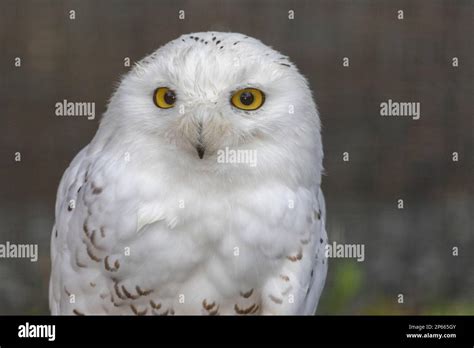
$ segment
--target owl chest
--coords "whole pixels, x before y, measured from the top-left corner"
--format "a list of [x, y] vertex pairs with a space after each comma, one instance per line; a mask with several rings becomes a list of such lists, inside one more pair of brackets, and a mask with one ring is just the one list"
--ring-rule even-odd
[[[168, 260], [160, 260], [160, 264], [172, 267], [177, 264], [180, 268], [186, 265], [188, 270], [194, 270], [199, 267], [210, 268], [225, 278], [231, 268], [235, 277], [249, 276], [249, 272], [257, 274], [266, 271], [265, 261], [276, 258], [289, 253], [295, 248], [299, 240], [295, 230], [299, 227], [292, 221], [298, 218], [297, 214], [286, 209], [287, 200], [285, 196], [278, 197], [279, 201], [258, 202], [254, 195], [242, 195], [238, 197], [221, 197], [209, 195], [198, 200], [174, 198], [174, 203], [177, 208], [167, 212], [165, 219], [166, 223], [159, 224], [155, 233], [155, 238], [161, 238], [149, 243], [151, 249], [153, 245], [158, 245], [158, 250], [154, 249], [154, 255], [160, 259], [160, 250], [164, 251], [163, 255], [167, 255]], [[269, 209], [272, 204], [273, 208]]]

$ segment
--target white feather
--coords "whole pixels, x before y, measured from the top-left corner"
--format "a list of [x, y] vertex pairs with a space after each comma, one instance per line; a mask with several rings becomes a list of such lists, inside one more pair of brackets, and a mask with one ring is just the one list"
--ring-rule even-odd
[[[259, 41], [240, 34], [209, 32], [185, 35], [169, 43], [141, 61], [122, 81], [112, 98], [95, 137], [89, 145], [79, 153], [66, 171], [59, 186], [56, 207], [56, 221], [52, 236], [52, 273], [50, 285], [50, 307], [53, 314], [309, 314], [315, 311], [326, 277], [327, 262], [323, 262], [326, 241], [324, 198], [320, 189], [323, 153], [320, 132], [320, 120], [306, 80], [288, 59]], [[245, 113], [230, 104], [232, 92], [245, 87], [256, 87], [265, 93], [265, 103], [257, 110]], [[250, 150], [257, 152], [258, 165], [218, 163], [217, 152], [226, 148]], [[177, 93], [175, 108], [158, 109], [151, 100], [156, 87], [169, 87]], [[198, 157], [195, 147], [197, 140], [205, 145], [204, 159]], [[202, 138], [198, 139], [198, 124], [202, 124]]]

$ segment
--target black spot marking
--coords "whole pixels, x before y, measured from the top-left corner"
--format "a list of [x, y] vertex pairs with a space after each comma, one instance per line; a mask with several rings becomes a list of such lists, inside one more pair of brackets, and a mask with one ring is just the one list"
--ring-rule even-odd
[[204, 39], [200, 39], [200, 42], [204, 42]]
[[234, 42], [233, 46], [234, 44], [234, 46], [238, 44], [240, 41], [236, 41], [238, 42]]
[[288, 64], [282, 63], [279, 63], [280, 65], [288, 67], [292, 67]]
[[67, 209], [68, 211], [72, 211], [73, 210], [71, 206], [68, 204], [68, 208]]
[[217, 42], [216, 40], [216, 45], [218, 45], [221, 41], [222, 40], [218, 40]]
[[89, 235], [89, 230], [87, 225], [87, 221], [84, 221], [83, 226], [83, 230], [88, 237]]
[[73, 312], [75, 315], [80, 316], [84, 316], [84, 313], [83, 313], [76, 309], [74, 309]]
[[323, 239], [321, 237], [320, 239], [320, 243], [322, 244], [323, 243]]
[[311, 270], [310, 276], [313, 277], [314, 273], [314, 270]]
[[160, 309], [162, 305], [161, 304], [161, 303], [156, 304], [153, 300], [150, 300], [150, 304], [153, 310], [154, 309]]
[[251, 289], [247, 292], [246, 293], [242, 292], [240, 292], [240, 295], [245, 298], [249, 298], [252, 294], [254, 290], [253, 288]]
[[81, 190], [82, 188], [82, 184], [77, 191], [78, 194]]
[[102, 188], [96, 187], [95, 187], [92, 192], [92, 193], [96, 195], [101, 193], [103, 190]]
[[58, 231], [56, 228], [55, 233], [55, 238], [59, 237], [58, 236]]
[[194, 39], [194, 36], [190, 36], [191, 39]]
[[225, 46], [221, 46], [220, 49], [223, 49], [224, 47]]
[[206, 46], [208, 43], [208, 41], [205, 41]]
[[196, 37], [193, 39], [197, 42], [199, 39], [200, 38]]
[[216, 39], [216, 37], [213, 37], [212, 40], [215, 41]]

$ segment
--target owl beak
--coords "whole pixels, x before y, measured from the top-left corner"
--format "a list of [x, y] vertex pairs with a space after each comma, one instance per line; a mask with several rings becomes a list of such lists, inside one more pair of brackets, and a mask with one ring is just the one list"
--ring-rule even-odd
[[204, 145], [203, 147], [201, 144], [198, 144], [196, 147], [197, 152], [200, 159], [202, 159], [204, 155], [205, 151]]
[[203, 144], [203, 139], [202, 134], [203, 126], [202, 122], [199, 122], [198, 125], [198, 136], [196, 148], [198, 155], [200, 159], [204, 159], [203, 158], [205, 151], [205, 147]]

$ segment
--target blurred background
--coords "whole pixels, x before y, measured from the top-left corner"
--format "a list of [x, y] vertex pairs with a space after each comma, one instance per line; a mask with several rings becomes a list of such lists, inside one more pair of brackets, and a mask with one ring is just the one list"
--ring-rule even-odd
[[[322, 314], [474, 314], [473, 147], [474, 1], [350, 1], [223, 0], [109, 1], [0, 0], [0, 243], [38, 243], [40, 259], [35, 264], [28, 260], [0, 259], [0, 314], [48, 314], [49, 241], [54, 219], [55, 195], [60, 178], [75, 154], [92, 139], [108, 99], [121, 76], [131, 68], [124, 66], [124, 57], [134, 62], [183, 33], [212, 30], [241, 32], [259, 39], [290, 57], [310, 81], [322, 118], [326, 173], [323, 183], [328, 208], [327, 227], [330, 242], [365, 244], [365, 261], [360, 263], [353, 259], [330, 259], [327, 283], [317, 312]], [[55, 103], [63, 100], [96, 102], [96, 119], [55, 116]], [[421, 103], [421, 118], [417, 122], [408, 117], [380, 117], [380, 103], [389, 100]], [[452, 152], [459, 152], [459, 162], [452, 162]], [[397, 209], [397, 199], [404, 199], [404, 209]], [[178, 10], [185, 10], [185, 20], [178, 19]], [[343, 67], [343, 57], [350, 58], [350, 67]], [[459, 67], [452, 67], [452, 57], [458, 57]], [[15, 152], [21, 152], [21, 162], [14, 162]], [[343, 152], [349, 152], [350, 162], [343, 161]], [[15, 57], [21, 57], [21, 67], [15, 67]], [[453, 256], [453, 247], [459, 247], [459, 256]], [[398, 303], [398, 294], [404, 294], [404, 303]], [[398, 10], [403, 10], [404, 20], [398, 19]], [[287, 18], [290, 10], [294, 10], [294, 20]], [[70, 10], [75, 10], [75, 20], [69, 18]]]

